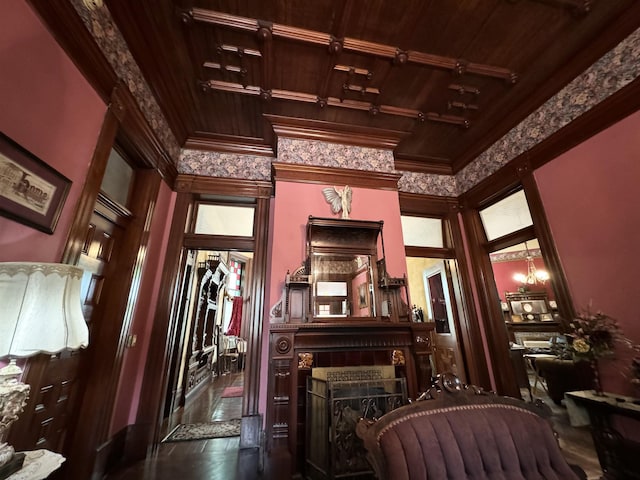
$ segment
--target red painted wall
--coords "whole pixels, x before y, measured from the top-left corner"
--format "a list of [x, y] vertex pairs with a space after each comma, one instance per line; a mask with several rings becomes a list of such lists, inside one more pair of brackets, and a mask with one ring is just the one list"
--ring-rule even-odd
[[[537, 170], [535, 176], [554, 239], [576, 308], [587, 307], [591, 302], [594, 310], [600, 310], [616, 318], [627, 336], [640, 344], [640, 314], [635, 302], [640, 291], [637, 277], [640, 270], [640, 257], [637, 250], [640, 245], [640, 202], [638, 198], [638, 185], [640, 181], [640, 113], [635, 113]], [[628, 350], [619, 349], [617, 360], [603, 362], [603, 387], [614, 392], [640, 394], [639, 390], [634, 390], [623, 374], [628, 373]]]
[[[309, 216], [340, 218], [332, 213], [322, 194], [322, 189], [333, 185], [320, 185], [289, 182], [276, 182], [275, 197], [271, 205], [272, 220], [270, 224], [269, 263], [267, 273], [266, 303], [264, 317], [264, 328], [262, 365], [269, 365], [268, 353], [269, 311], [281, 296], [287, 270], [293, 271], [301, 265], [305, 258], [306, 225]], [[392, 276], [401, 277], [406, 274], [406, 265], [401, 225], [398, 192], [351, 187], [353, 191], [351, 219], [357, 220], [384, 221], [383, 232], [388, 273]], [[266, 386], [268, 367], [261, 371], [260, 410], [266, 412]]]
[[60, 260], [77, 201], [81, 192], [95, 147], [106, 109], [105, 105], [46, 29], [24, 0], [3, 0], [0, 4], [0, 129], [5, 134], [64, 175], [73, 182], [54, 234], [50, 235], [0, 216], [0, 261], [36, 261], [55, 262]]

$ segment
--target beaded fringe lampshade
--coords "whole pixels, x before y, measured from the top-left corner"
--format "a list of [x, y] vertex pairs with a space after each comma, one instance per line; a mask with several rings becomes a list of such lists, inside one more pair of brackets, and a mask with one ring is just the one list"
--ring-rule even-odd
[[20, 468], [14, 449], [4, 442], [8, 429], [22, 411], [29, 393], [29, 386], [18, 381], [22, 372], [15, 362], [15, 357], [27, 357], [42, 353], [54, 354], [67, 349], [76, 349], [88, 346], [88, 331], [82, 312], [80, 300], [80, 289], [83, 270], [67, 264], [23, 263], [0, 263], [0, 359], [9, 357], [9, 364], [0, 370], [0, 471], [7, 470], [14, 465]]

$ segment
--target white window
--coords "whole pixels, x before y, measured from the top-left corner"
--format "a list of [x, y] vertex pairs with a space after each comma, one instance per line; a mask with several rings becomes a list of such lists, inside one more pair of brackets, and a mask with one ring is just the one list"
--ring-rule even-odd
[[249, 207], [198, 204], [195, 231], [196, 234], [219, 235], [249, 237], [253, 237], [254, 217], [254, 207]]
[[407, 216], [402, 215], [401, 219], [404, 242], [405, 246], [444, 248], [442, 219], [427, 218], [423, 217]]
[[524, 191], [521, 190], [513, 194], [480, 211], [480, 214], [487, 238], [490, 241], [516, 231], [520, 230], [533, 224]]

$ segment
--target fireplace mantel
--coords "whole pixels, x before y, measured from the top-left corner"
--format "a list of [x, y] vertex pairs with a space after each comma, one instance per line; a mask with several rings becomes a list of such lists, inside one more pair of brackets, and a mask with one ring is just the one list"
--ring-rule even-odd
[[306, 382], [314, 367], [340, 367], [374, 365], [395, 365], [396, 376], [406, 378], [409, 397], [415, 398], [428, 387], [431, 376], [430, 356], [432, 352], [431, 335], [434, 328], [433, 323], [389, 323], [370, 321], [368, 322], [273, 324], [270, 328], [270, 363], [268, 423], [268, 436], [273, 450], [286, 449], [291, 455], [294, 472], [302, 472], [304, 467], [305, 411]]

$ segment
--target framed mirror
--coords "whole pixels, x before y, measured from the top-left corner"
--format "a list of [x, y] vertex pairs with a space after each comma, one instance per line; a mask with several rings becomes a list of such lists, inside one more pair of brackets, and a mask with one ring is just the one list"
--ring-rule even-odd
[[329, 318], [368, 317], [375, 316], [375, 303], [372, 272], [370, 255], [334, 254], [314, 253], [311, 258], [312, 289], [312, 301], [314, 317], [325, 319]]
[[310, 217], [307, 226], [307, 248], [310, 279], [310, 296], [309, 303], [312, 321], [342, 321], [358, 319], [371, 319], [379, 315], [378, 280], [378, 242], [382, 229], [382, 222], [354, 220], [342, 220]]

